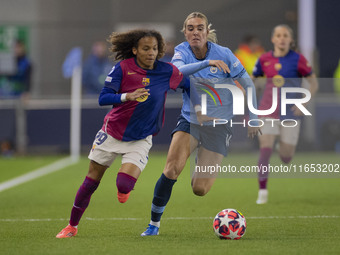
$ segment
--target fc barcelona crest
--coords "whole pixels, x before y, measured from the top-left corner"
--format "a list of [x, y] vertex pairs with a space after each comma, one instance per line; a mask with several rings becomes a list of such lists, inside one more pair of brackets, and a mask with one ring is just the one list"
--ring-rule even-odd
[[150, 83], [150, 78], [144, 78], [142, 79], [142, 83], [144, 86], [148, 86]]

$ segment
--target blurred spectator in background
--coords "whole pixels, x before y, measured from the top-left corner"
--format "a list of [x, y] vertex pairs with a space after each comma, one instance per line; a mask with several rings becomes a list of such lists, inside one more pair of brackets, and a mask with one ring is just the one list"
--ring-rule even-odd
[[107, 75], [113, 67], [113, 62], [108, 59], [108, 55], [107, 46], [104, 41], [98, 41], [93, 44], [92, 49], [91, 55], [85, 60], [83, 67], [83, 74], [82, 81], [84, 88], [85, 94], [99, 94], [104, 86], [105, 79]]
[[14, 46], [14, 53], [16, 60], [17, 65], [15, 73], [6, 75], [0, 75], [0, 96], [5, 97], [10, 97], [27, 96], [30, 89], [31, 81], [31, 75], [32, 67], [31, 63], [26, 54], [26, 49], [25, 45], [23, 41], [17, 40]]
[[[174, 54], [175, 42], [172, 40], [166, 40], [165, 45], [165, 51], [164, 55], [160, 60], [164, 62], [171, 62], [172, 58]], [[169, 95], [174, 94], [176, 94], [176, 91], [172, 90], [169, 90], [168, 93]]]
[[174, 41], [170, 40], [167, 40], [166, 42], [165, 53], [164, 55], [160, 60], [164, 62], [171, 62], [172, 56], [173, 58], [175, 45]]
[[9, 158], [13, 156], [14, 152], [13, 147], [10, 141], [6, 140], [4, 141], [2, 141], [0, 146], [1, 156], [7, 158]]
[[246, 35], [243, 39], [241, 44], [240, 44], [238, 49], [234, 52], [235, 56], [239, 59], [241, 63], [244, 67], [246, 69], [247, 73], [251, 75], [253, 71], [253, 69], [258, 58], [264, 53], [264, 49], [261, 44], [261, 42], [257, 36], [253, 35]]

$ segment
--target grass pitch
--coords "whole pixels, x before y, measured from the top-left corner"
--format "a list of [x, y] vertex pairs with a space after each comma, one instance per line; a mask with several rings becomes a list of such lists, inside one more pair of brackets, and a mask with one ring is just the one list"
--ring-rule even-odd
[[[340, 174], [335, 178], [301, 178], [297, 179], [279, 178], [268, 179], [269, 203], [265, 205], [256, 205], [257, 189], [257, 180], [253, 178], [218, 178], [211, 191], [204, 197], [197, 197], [192, 193], [190, 185], [190, 171], [188, 165], [175, 185], [171, 199], [163, 216], [159, 236], [151, 237], [140, 237], [150, 219], [150, 211], [154, 186], [162, 171], [165, 161], [165, 154], [151, 153], [148, 165], [138, 181], [127, 203], [122, 205], [117, 201], [115, 179], [120, 164], [119, 160], [107, 171], [80, 223], [78, 236], [68, 239], [58, 239], [54, 236], [67, 224], [75, 195], [87, 172], [88, 160], [83, 157], [79, 163], [59, 171], [1, 192], [0, 193], [0, 254], [8, 255], [15, 254], [144, 254], [329, 254], [340, 254]], [[247, 222], [246, 235], [240, 240], [219, 240], [214, 234], [212, 228], [213, 217], [221, 210], [227, 208], [236, 208], [245, 215]], [[29, 157], [31, 158], [0, 159], [0, 183], [53, 162], [59, 157]], [[292, 163], [325, 162], [340, 163], [339, 154], [297, 154]], [[256, 165], [257, 155], [231, 154], [227, 161], [235, 165]], [[270, 162], [280, 164], [279, 158], [275, 154]]]

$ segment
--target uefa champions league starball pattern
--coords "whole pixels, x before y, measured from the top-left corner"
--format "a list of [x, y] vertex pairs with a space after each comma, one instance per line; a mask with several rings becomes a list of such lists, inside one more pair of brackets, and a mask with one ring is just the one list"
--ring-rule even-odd
[[242, 213], [235, 209], [225, 209], [221, 211], [215, 216], [213, 223], [213, 226], [215, 234], [221, 239], [235, 239], [235, 240], [239, 239], [245, 234], [246, 228], [246, 220]]

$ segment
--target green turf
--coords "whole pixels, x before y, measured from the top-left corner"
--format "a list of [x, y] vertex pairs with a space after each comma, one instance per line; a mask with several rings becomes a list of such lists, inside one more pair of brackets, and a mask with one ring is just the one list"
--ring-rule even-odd
[[4, 181], [8, 180], [26, 173], [27, 172], [47, 165], [57, 160], [62, 158], [62, 156], [41, 156], [39, 157], [16, 157], [4, 158], [0, 158], [0, 183]]
[[[340, 178], [269, 179], [270, 198], [268, 205], [255, 205], [257, 193], [257, 180], [250, 178], [239, 179], [233, 178], [219, 178], [209, 193], [204, 197], [197, 197], [191, 192], [189, 164], [186, 168], [176, 184], [170, 201], [164, 214], [159, 237], [140, 237], [148, 223], [154, 186], [161, 173], [165, 160], [164, 154], [151, 153], [148, 165], [137, 183], [135, 188], [126, 204], [119, 204], [116, 197], [115, 176], [119, 165], [118, 161], [108, 170], [95, 194], [79, 226], [79, 233], [75, 238], [58, 240], [55, 236], [67, 223], [75, 194], [87, 172], [88, 161], [85, 157], [77, 164], [62, 170], [4, 191], [0, 193], [0, 254], [120, 254], [335, 254], [339, 254], [340, 246]], [[226, 208], [236, 208], [244, 214], [247, 220], [247, 228], [245, 236], [240, 240], [220, 240], [214, 236], [212, 228], [212, 218], [221, 210]], [[339, 155], [331, 154], [297, 154], [293, 162], [308, 162], [326, 159], [332, 162], [339, 162]], [[256, 164], [257, 155], [231, 154], [229, 160], [231, 164]], [[42, 166], [36, 163], [37, 158], [26, 158], [23, 162], [26, 170]], [[275, 154], [271, 163], [279, 162]], [[313, 216], [336, 216], [325, 218], [318, 218]], [[0, 165], [9, 164], [0, 159]], [[41, 221], [27, 221], [30, 219], [38, 219]], [[129, 220], [122, 218], [135, 218]]]

